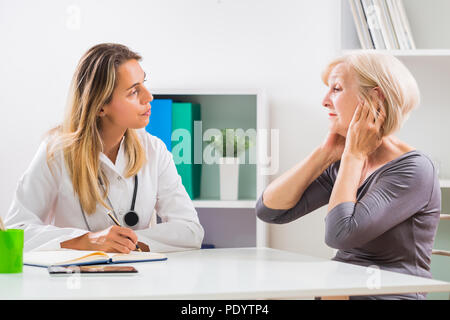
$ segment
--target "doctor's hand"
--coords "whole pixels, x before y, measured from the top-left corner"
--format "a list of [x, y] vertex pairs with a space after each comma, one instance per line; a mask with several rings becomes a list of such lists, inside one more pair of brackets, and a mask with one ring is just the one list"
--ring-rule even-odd
[[128, 228], [117, 226], [112, 226], [108, 228], [97, 232], [89, 232], [77, 238], [71, 239], [61, 243], [61, 247], [80, 250], [101, 251], [110, 252], [129, 253], [135, 249], [138, 238], [134, 231]]
[[90, 248], [89, 250], [99, 250], [107, 252], [112, 252], [129, 253], [135, 249], [137, 241], [137, 236], [134, 231], [128, 228], [117, 226], [112, 226], [108, 228], [98, 232], [88, 232], [86, 239], [86, 246]]

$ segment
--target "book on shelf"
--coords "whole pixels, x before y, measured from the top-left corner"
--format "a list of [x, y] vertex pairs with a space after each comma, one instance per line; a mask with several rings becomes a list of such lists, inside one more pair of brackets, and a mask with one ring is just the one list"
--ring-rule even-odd
[[364, 12], [360, 0], [349, 0], [350, 8], [351, 8], [354, 21], [358, 37], [362, 48], [365, 49], [374, 49], [374, 45], [372, 41]]
[[377, 11], [375, 6], [373, 0], [361, 0], [362, 5], [371, 36], [374, 43], [375, 49], [380, 49], [382, 50], [387, 48], [385, 42], [381, 29], [381, 22], [379, 21]]
[[171, 145], [172, 123], [172, 99], [154, 99], [151, 103], [151, 110], [150, 121], [146, 127], [146, 131], [155, 136], [161, 139], [165, 144], [168, 150], [171, 151]]
[[407, 42], [406, 35], [403, 30], [403, 26], [401, 18], [396, 4], [398, 2], [395, 0], [386, 0], [386, 3], [390, 13], [393, 24], [394, 30], [398, 40], [399, 45], [399, 49], [403, 50], [407, 50], [409, 47]]
[[390, 50], [394, 50], [399, 49], [398, 43], [395, 34], [394, 29], [391, 23], [390, 15], [388, 10], [387, 5], [385, 0], [372, 0], [374, 5], [374, 9], [377, 15], [377, 19], [378, 19], [382, 35], [387, 49]]
[[409, 23], [404, 6], [403, 0], [348, 0], [352, 13], [355, 26], [362, 49], [367, 49], [408, 50], [416, 48]]
[[195, 103], [185, 102], [172, 102], [172, 127], [173, 131], [177, 130], [175, 135], [172, 135], [172, 152], [177, 170], [180, 176], [187, 193], [192, 200], [200, 196], [201, 163], [196, 163], [195, 158], [195, 154], [199, 151], [195, 149], [197, 147], [201, 148], [201, 143], [199, 147], [195, 142], [195, 121], [200, 121], [200, 105]]
[[[191, 199], [193, 199], [200, 196], [201, 162], [197, 164], [195, 159], [202, 156], [202, 141], [195, 143], [194, 139], [196, 138], [194, 126], [196, 121], [200, 121], [200, 105], [188, 102], [177, 102], [170, 99], [154, 99], [151, 103], [152, 109], [149, 123], [146, 127], [146, 131], [162, 140], [173, 156], [177, 171], [181, 178], [182, 183]], [[200, 131], [200, 139], [203, 138]]]
[[407, 17], [405, 8], [404, 7], [403, 0], [399, 0], [395, 1], [394, 2], [397, 6], [398, 10], [400, 14], [402, 24], [406, 40], [407, 40], [408, 49], [416, 49], [415, 43], [413, 39], [411, 30], [409, 22]]

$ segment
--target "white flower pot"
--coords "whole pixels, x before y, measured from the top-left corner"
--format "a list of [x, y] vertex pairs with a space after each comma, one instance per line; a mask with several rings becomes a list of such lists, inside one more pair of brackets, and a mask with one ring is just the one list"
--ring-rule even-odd
[[220, 200], [238, 200], [239, 171], [239, 158], [229, 157], [223, 157], [219, 159], [220, 175]]

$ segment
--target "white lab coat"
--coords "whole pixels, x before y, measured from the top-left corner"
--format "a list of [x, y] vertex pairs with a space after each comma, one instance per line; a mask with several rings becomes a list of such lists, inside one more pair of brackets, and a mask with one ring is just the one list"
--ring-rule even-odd
[[[197, 213], [181, 181], [173, 161], [172, 155], [160, 139], [149, 134], [143, 130], [136, 130], [146, 152], [147, 162], [138, 174], [138, 186], [135, 209], [139, 216], [139, 223], [132, 227], [141, 242], [148, 244], [152, 252], [165, 252], [200, 248], [204, 235], [204, 231], [198, 220]], [[62, 152], [55, 155], [55, 164], [52, 175], [46, 160], [47, 141], [43, 141], [29, 167], [19, 181], [15, 195], [5, 221], [6, 227], [24, 229], [25, 240], [24, 251], [39, 250], [56, 250], [61, 249], [60, 243], [87, 233], [88, 227], [83, 217], [78, 197], [74, 193], [71, 181], [64, 164]], [[124, 214], [130, 211], [134, 187], [134, 176], [125, 179], [126, 158], [122, 139], [115, 164], [104, 154], [100, 153], [100, 161], [109, 181], [109, 198], [120, 223], [125, 227]], [[107, 214], [107, 209], [98, 204], [95, 214], [85, 216], [91, 231], [102, 230], [114, 224]], [[162, 223], [150, 225], [154, 208]]]

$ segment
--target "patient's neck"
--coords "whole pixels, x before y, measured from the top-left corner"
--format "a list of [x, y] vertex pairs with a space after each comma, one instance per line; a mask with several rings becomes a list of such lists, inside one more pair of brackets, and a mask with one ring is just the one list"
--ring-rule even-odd
[[377, 167], [382, 165], [399, 157], [405, 153], [411, 151], [415, 149], [404, 142], [400, 140], [395, 136], [391, 135], [383, 138], [380, 146], [371, 154], [368, 157], [366, 164], [369, 167]]

